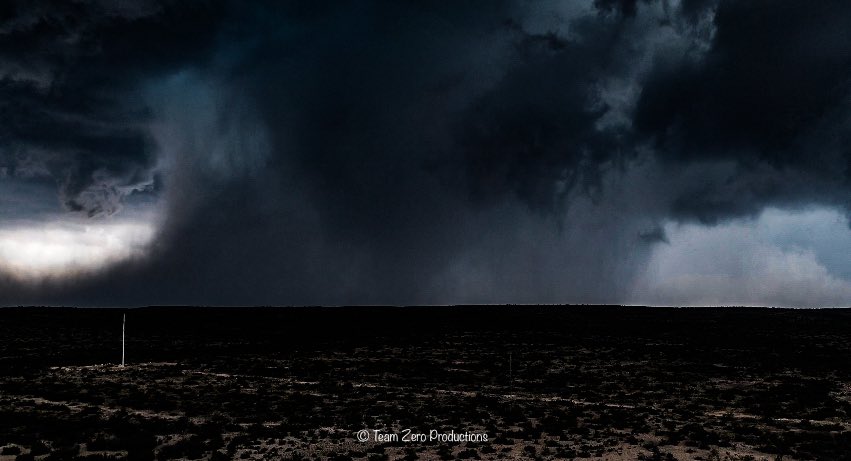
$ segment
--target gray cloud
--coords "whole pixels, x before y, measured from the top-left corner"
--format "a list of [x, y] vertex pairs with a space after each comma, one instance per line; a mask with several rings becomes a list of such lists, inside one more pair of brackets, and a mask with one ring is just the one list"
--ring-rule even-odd
[[[98, 274], [59, 277], [27, 290], [14, 281], [4, 282], [0, 302], [111, 304], [295, 304], [501, 302], [631, 302], [634, 282], [657, 247], [670, 245], [666, 222], [694, 222], [709, 226], [757, 214], [767, 206], [800, 207], [814, 203], [847, 208], [849, 195], [848, 125], [849, 37], [843, 26], [851, 15], [844, 4], [684, 1], [589, 1], [587, 5], [503, 2], [441, 6], [370, 3], [305, 4], [208, 2], [70, 3], [60, 9], [29, 1], [6, 8], [0, 27], [0, 118], [0, 164], [7, 184], [55, 183], [58, 204], [90, 216], [121, 215], [124, 204], [162, 202], [165, 215], [147, 255], [110, 266]], [[26, 214], [28, 206], [8, 203], [3, 215]]]
[[845, 25], [851, 9], [843, 2], [783, 2], [776, 4], [722, 2], [717, 9], [713, 43], [705, 58], [697, 62], [672, 59], [661, 62], [647, 78], [636, 110], [635, 123], [639, 133], [651, 138], [660, 157], [672, 162], [727, 161], [735, 163], [735, 170], [720, 176], [707, 175], [701, 185], [683, 192], [676, 201], [674, 211], [677, 215], [710, 223], [731, 216], [756, 213], [769, 203], [784, 206], [816, 201], [848, 208], [849, 200], [849, 113], [849, 78], [851, 74], [851, 37]]

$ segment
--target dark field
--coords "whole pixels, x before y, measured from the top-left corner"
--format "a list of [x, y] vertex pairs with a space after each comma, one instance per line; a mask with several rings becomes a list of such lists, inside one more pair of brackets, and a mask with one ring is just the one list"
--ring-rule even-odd
[[[702, 309], [590, 307], [511, 307], [407, 308], [151, 309], [0, 309], [0, 460], [65, 459], [249, 459], [376, 460], [399, 459], [611, 459], [646, 460], [851, 459], [851, 312], [844, 310]], [[406, 428], [413, 433], [487, 434], [488, 441], [402, 441]], [[127, 313], [127, 367], [120, 368], [121, 315]], [[400, 440], [375, 442], [373, 429]], [[368, 442], [358, 442], [356, 432], [370, 430]]]

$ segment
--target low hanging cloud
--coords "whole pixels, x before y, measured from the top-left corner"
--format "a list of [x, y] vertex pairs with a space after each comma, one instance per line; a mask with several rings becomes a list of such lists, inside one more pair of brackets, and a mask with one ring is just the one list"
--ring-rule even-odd
[[[759, 216], [768, 207], [787, 211], [812, 206], [847, 213], [851, 189], [850, 115], [851, 39], [846, 27], [851, 11], [843, 2], [609, 1], [525, 3], [509, 1], [427, 6], [377, 2], [312, 4], [211, 0], [195, 2], [9, 2], [0, 13], [0, 190], [0, 217], [41, 223], [72, 219], [125, 223], [147, 215], [155, 234], [141, 253], [93, 272], [59, 275], [34, 285], [0, 280], [0, 302], [7, 304], [301, 304], [511, 302], [697, 302], [706, 298], [707, 279], [674, 279], [653, 269], [681, 251], [683, 241], [720, 239], [717, 261], [735, 250], [728, 227]], [[766, 287], [780, 287], [799, 268], [828, 294], [794, 298], [737, 285], [729, 301], [841, 304], [848, 274], [819, 254], [780, 249], [775, 272], [744, 265], [718, 265], [729, 274], [742, 269]], [[38, 208], [24, 195], [35, 187], [40, 191]]]
[[637, 278], [632, 296], [640, 303], [674, 305], [765, 305], [783, 307], [805, 307], [846, 306], [851, 295], [851, 265], [841, 256], [851, 251], [851, 233], [848, 229], [846, 216], [834, 210], [821, 208], [791, 211], [769, 208], [753, 219], [738, 221], [712, 227], [691, 224], [679, 225], [672, 222], [665, 227], [669, 242], [654, 249], [644, 273]]

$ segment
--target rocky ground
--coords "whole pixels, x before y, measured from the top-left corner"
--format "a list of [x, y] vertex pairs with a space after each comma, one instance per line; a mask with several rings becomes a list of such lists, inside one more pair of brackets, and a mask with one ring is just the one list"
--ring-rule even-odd
[[[841, 310], [710, 309], [490, 306], [457, 308], [215, 309], [0, 309], [0, 460], [107, 459], [280, 459], [343, 460], [560, 459], [651, 460], [851, 459], [851, 312]], [[121, 315], [127, 313], [127, 366], [120, 368]], [[430, 440], [432, 434], [467, 435], [478, 440]], [[367, 441], [357, 440], [361, 430], [367, 430]]]

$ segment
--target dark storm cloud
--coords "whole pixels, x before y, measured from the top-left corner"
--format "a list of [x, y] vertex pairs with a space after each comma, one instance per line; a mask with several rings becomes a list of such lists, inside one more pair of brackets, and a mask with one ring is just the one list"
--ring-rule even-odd
[[136, 188], [161, 196], [167, 216], [147, 259], [122, 263], [95, 277], [66, 278], [24, 293], [8, 282], [1, 301], [95, 304], [200, 303], [214, 304], [480, 302], [599, 302], [624, 300], [626, 283], [652, 246], [668, 240], [660, 222], [669, 217], [712, 223], [777, 204], [848, 204], [849, 152], [849, 8], [840, 2], [598, 1], [574, 3], [473, 2], [458, 4], [232, 2], [70, 2], [58, 8], [28, 1], [4, 7], [0, 43], [0, 160], [9, 177], [55, 179], [65, 207], [94, 215], [114, 213]]
[[653, 139], [660, 157], [672, 162], [734, 161], [738, 170], [725, 177], [711, 177], [678, 195], [673, 210], [677, 215], [713, 222], [731, 215], [754, 214], [768, 204], [802, 204], [816, 200], [846, 206], [851, 205], [848, 184], [850, 178], [848, 142], [851, 138], [849, 103], [851, 79], [851, 31], [847, 26], [851, 13], [851, 4], [839, 1], [820, 2], [722, 2], [717, 9], [714, 22], [716, 30], [711, 49], [700, 62], [682, 62], [675, 59], [661, 60], [646, 80], [636, 111], [635, 125], [639, 133]]
[[618, 131], [598, 129], [594, 124], [608, 109], [604, 106], [594, 104], [594, 83], [606, 72], [606, 61], [611, 57], [604, 43], [611, 41], [611, 30], [589, 31], [603, 36], [582, 44], [571, 43], [551, 33], [542, 35], [530, 34], [515, 26], [517, 64], [509, 68], [498, 84], [480, 96], [465, 113], [464, 117], [456, 127], [459, 147], [456, 159], [465, 173], [470, 191], [478, 198], [501, 200], [504, 193], [513, 193], [532, 206], [551, 211], [564, 206], [563, 200], [579, 181], [586, 188], [596, 184], [601, 166], [619, 154]]
[[616, 12], [626, 17], [634, 17], [637, 11], [638, 0], [595, 0], [594, 3], [596, 7], [605, 12]]
[[0, 163], [11, 177], [33, 176], [26, 166], [37, 166], [39, 175], [52, 177], [59, 187], [61, 201], [68, 210], [85, 212], [90, 216], [115, 213], [127, 191], [151, 183], [151, 171], [156, 160], [153, 143], [144, 124], [149, 120], [149, 111], [135, 92], [140, 83], [165, 69], [192, 65], [211, 45], [217, 19], [206, 16], [207, 8], [187, 9], [174, 5], [149, 2], [22, 2], [6, 2], [0, 24], [0, 115], [4, 123], [0, 127]]

